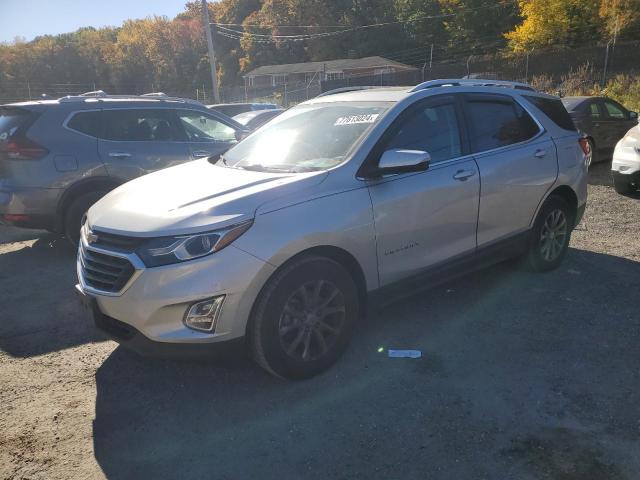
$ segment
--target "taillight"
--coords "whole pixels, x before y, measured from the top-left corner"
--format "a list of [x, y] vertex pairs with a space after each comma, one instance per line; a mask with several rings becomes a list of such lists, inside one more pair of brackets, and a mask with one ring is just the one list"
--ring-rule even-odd
[[583, 137], [578, 140], [580, 146], [584, 154], [585, 155], [589, 155], [591, 152], [591, 147], [589, 142], [588, 139]]
[[24, 137], [10, 137], [7, 141], [3, 149], [9, 159], [20, 160], [31, 160], [38, 159], [48, 154], [48, 150], [34, 141]]

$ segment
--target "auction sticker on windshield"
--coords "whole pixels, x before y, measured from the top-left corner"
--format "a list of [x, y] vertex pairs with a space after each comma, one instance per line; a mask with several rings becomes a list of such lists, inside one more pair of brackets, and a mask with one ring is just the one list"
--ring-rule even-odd
[[342, 125], [346, 125], [366, 123], [374, 123], [377, 118], [380, 114], [366, 114], [364, 115], [354, 115], [339, 117], [334, 124], [334, 126]]

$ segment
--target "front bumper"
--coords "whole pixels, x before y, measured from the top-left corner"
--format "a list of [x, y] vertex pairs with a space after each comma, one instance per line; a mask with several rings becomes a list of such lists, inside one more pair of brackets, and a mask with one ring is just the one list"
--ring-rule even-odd
[[612, 170], [612, 176], [615, 182], [619, 182], [628, 183], [633, 185], [640, 189], [640, 170], [636, 171], [632, 173], [623, 173], [616, 171]]
[[139, 354], [147, 357], [178, 358], [204, 357], [211, 358], [239, 358], [244, 356], [246, 351], [244, 337], [240, 337], [232, 340], [201, 344], [177, 344], [156, 342], [148, 338], [134, 327], [128, 324], [112, 318], [100, 311], [96, 299], [87, 295], [77, 286], [78, 295], [81, 301], [92, 317], [96, 327], [100, 331], [110, 339]]
[[[125, 290], [116, 295], [101, 295], [83, 288], [82, 278], [77, 288], [80, 292], [90, 298], [94, 304], [91, 308], [98, 327], [120, 343], [131, 345], [137, 350], [155, 350], [144, 346], [150, 342], [167, 351], [171, 350], [171, 345], [180, 345], [189, 350], [208, 350], [211, 344], [224, 343], [234, 340], [240, 343], [245, 334], [246, 325], [254, 302], [262, 286], [274, 270], [272, 266], [238, 249], [232, 245], [214, 254], [195, 260], [161, 267], [143, 268]], [[188, 308], [195, 302], [225, 294], [224, 303], [213, 332], [196, 331], [185, 326], [183, 319]], [[81, 264], [78, 268], [81, 277]]]

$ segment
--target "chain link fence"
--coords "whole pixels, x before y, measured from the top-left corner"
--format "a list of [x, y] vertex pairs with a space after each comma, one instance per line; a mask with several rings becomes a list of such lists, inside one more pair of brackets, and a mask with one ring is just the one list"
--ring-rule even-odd
[[[430, 79], [463, 77], [512, 80], [530, 83], [541, 90], [549, 91], [564, 90], [570, 91], [582, 87], [604, 86], [607, 80], [620, 73], [634, 75], [640, 72], [639, 55], [640, 41], [570, 49], [565, 48], [543, 51], [534, 51], [518, 54], [508, 54], [497, 52], [487, 55], [471, 55], [463, 57], [442, 58], [422, 63], [414, 62], [415, 70], [374, 75], [348, 76], [342, 79], [315, 81], [310, 83], [288, 84], [264, 87], [232, 86], [220, 88], [221, 102], [268, 102], [287, 107], [314, 97], [323, 92], [337, 88], [353, 86], [378, 86], [411, 85]], [[196, 99], [205, 104], [213, 103], [212, 90], [206, 86], [167, 90], [160, 84], [103, 85], [99, 83], [50, 83], [40, 80], [0, 84], [0, 103], [4, 103], [45, 98], [57, 98], [67, 95], [76, 95], [90, 91], [103, 90], [110, 94], [139, 94], [162, 91], [168, 95]]]

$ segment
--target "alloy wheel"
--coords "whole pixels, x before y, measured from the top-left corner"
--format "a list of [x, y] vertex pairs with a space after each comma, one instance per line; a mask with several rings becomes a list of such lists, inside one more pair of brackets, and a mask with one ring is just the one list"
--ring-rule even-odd
[[336, 343], [345, 325], [346, 307], [343, 294], [333, 283], [323, 280], [317, 280], [303, 285], [293, 292], [286, 302], [279, 320], [278, 330], [281, 345], [289, 356], [297, 360], [310, 361], [320, 358]]
[[548, 262], [552, 262], [557, 259], [564, 249], [568, 236], [568, 224], [566, 215], [561, 209], [554, 209], [547, 216], [541, 230], [540, 241], [540, 252], [543, 259]]

